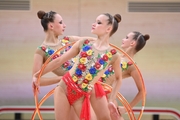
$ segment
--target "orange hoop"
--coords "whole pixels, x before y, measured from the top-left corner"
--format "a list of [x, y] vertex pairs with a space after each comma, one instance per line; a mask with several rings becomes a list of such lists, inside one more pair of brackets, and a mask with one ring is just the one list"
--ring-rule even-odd
[[112, 44], [109, 44], [116, 49], [121, 52], [132, 62], [133, 62], [133, 64], [138, 72], [138, 73], [140, 77], [141, 82], [143, 91], [142, 107], [139, 115], [137, 120], [140, 120], [142, 116], [144, 110], [146, 98], [146, 91], [144, 81], [141, 73], [139, 69], [131, 57], [126, 53], [122, 50], [116, 46]]
[[37, 107], [34, 111], [31, 119], [34, 120], [35, 118], [36, 112], [38, 112], [39, 113], [38, 116], [40, 114], [39, 118], [42, 119], [42, 117], [40, 113], [39, 110], [40, 107], [45, 101], [47, 99], [54, 93], [55, 88], [53, 89], [46, 94], [40, 101], [38, 104], [38, 109]]
[[[142, 106], [140, 113], [137, 120], [140, 120], [142, 116], [144, 110], [145, 102], [145, 87], [143, 78], [140, 71], [137, 66], [133, 60], [129, 55], [119, 48], [112, 44], [109, 45], [113, 47], [117, 50], [124, 54], [133, 64], [137, 70], [139, 75], [141, 79], [143, 91], [143, 95]], [[38, 102], [38, 90], [36, 87], [34, 96], [35, 100], [36, 108], [32, 116], [31, 120], [34, 120], [36, 113], [37, 112], [40, 119], [41, 120], [43, 120], [42, 116], [40, 112], [39, 107], [44, 103], [46, 99], [50, 97], [54, 92], [55, 88], [53, 89], [49, 92], [41, 99], [39, 103]], [[128, 115], [130, 119], [131, 120], [136, 120], [133, 112], [130, 105], [129, 104], [125, 98], [119, 93], [118, 93], [117, 97], [122, 104], [123, 104], [125, 108], [128, 113]], [[75, 42], [68, 44], [67, 45], [62, 47], [55, 52], [48, 58], [42, 67], [40, 71], [40, 73], [37, 80], [39, 84], [39, 82], [40, 78], [42, 74], [42, 73], [46, 66], [53, 57], [56, 54], [60, 51], [64, 49], [66, 47], [74, 44]], [[104, 83], [100, 82], [104, 87], [106, 89], [110, 91], [112, 90], [112, 87]]]
[[[34, 96], [35, 100], [35, 103], [36, 107], [31, 119], [32, 120], [34, 120], [36, 113], [37, 112], [40, 119], [40, 120], [44, 120], [42, 118], [42, 116], [40, 112], [39, 107], [44, 103], [44, 101], [52, 94], [50, 94], [52, 90], [47, 94], [45, 95], [41, 101], [41, 105], [40, 104], [39, 102], [38, 104], [38, 90], [36, 87]], [[62, 47], [55, 52], [46, 60], [41, 69], [39, 75], [37, 79], [38, 84], [39, 83], [40, 78], [42, 75], [42, 73], [46, 66], [54, 56], [55, 55], [60, 51], [67, 47], [68, 46], [73, 45], [75, 42], [68, 44]]]
[[[118, 92], [117, 97], [119, 101], [123, 104], [125, 108], [128, 113], [128, 116], [130, 120], [136, 120], [133, 112], [131, 108], [131, 107], [127, 101], [121, 94], [121, 93]], [[107, 90], [111, 92], [112, 91], [112, 87], [109, 85], [105, 83], [98, 81], [98, 83], [99, 83], [103, 86], [105, 90]]]

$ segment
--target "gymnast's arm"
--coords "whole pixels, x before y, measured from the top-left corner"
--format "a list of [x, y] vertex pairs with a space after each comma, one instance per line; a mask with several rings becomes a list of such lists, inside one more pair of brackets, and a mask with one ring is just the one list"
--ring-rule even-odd
[[45, 54], [41, 51], [37, 49], [35, 52], [34, 57], [33, 65], [32, 76], [33, 80], [32, 81], [32, 88], [34, 93], [36, 88], [38, 89], [39, 92], [39, 84], [36, 78], [35, 80], [33, 75], [40, 70], [43, 64], [43, 54]]
[[40, 70], [43, 64], [43, 53], [42, 55], [38, 53], [38, 51], [37, 49], [34, 55], [33, 67], [32, 74], [33, 75]]
[[42, 74], [43, 75], [58, 68], [60, 66], [65, 62], [70, 59], [75, 57], [79, 52], [80, 50], [80, 46], [79, 48], [80, 44], [81, 41], [80, 40], [78, 41], [72, 46], [73, 47], [61, 56], [57, 58], [49, 63], [47, 65]]
[[91, 41], [95, 41], [97, 39], [95, 37], [91, 37], [85, 36], [82, 37], [78, 36], [66, 36], [68, 37], [70, 42], [75, 42], [79, 40], [87, 39]]
[[[44, 51], [40, 50], [41, 49], [36, 49], [34, 56], [33, 67], [32, 75], [33, 73], [33, 75], [41, 69], [43, 64], [44, 64], [44, 57], [42, 56], [46, 56], [45, 55]], [[36, 87], [43, 86], [51, 85], [59, 82], [61, 78], [60, 76], [56, 76], [58, 77], [47, 78], [41, 77], [38, 83], [37, 79], [33, 79], [33, 81], [32, 86], [34, 90]]]
[[56, 77], [51, 77], [49, 78], [45, 77], [41, 77], [40, 80], [40, 86], [45, 86], [52, 85], [57, 83], [61, 80], [62, 76], [54, 76]]
[[114, 83], [112, 87], [112, 91], [110, 95], [109, 102], [114, 102], [114, 101], [116, 98], [116, 96], [119, 91], [121, 85], [122, 79], [122, 72], [120, 66], [121, 61], [120, 56], [119, 54], [116, 54], [116, 58], [114, 64], [113, 62], [112, 66], [114, 70], [115, 75], [115, 79]]
[[143, 96], [143, 87], [141, 82], [140, 75], [139, 75], [137, 70], [136, 70], [134, 66], [132, 66], [130, 74], [134, 80], [137, 88], [138, 90], [138, 92], [134, 98], [130, 103], [130, 104], [132, 108], [141, 100], [142, 100]]

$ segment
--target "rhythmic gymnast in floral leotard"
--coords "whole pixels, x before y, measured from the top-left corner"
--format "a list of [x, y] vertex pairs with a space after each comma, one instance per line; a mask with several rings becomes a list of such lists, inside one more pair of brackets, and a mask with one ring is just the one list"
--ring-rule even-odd
[[[120, 55], [113, 49], [109, 45], [109, 37], [116, 31], [118, 27], [118, 23], [121, 19], [120, 15], [116, 14], [114, 18], [109, 14], [102, 14], [97, 17], [96, 21], [93, 25], [92, 29], [92, 33], [96, 34], [98, 37], [96, 41], [82, 40], [76, 42], [69, 51], [64, 54], [51, 62], [47, 66], [44, 70], [42, 74], [44, 74], [57, 68], [57, 66], [62, 65], [65, 61], [77, 56], [77, 60], [72, 68], [69, 72], [65, 74], [57, 87], [56, 87], [54, 95], [55, 107], [55, 116], [57, 120], [66, 119], [68, 115], [70, 105], [72, 105], [77, 113], [81, 120], [87, 120], [91, 119], [95, 120], [96, 118], [92, 117], [89, 107], [89, 97], [94, 85], [103, 74], [108, 65], [112, 65], [115, 72], [115, 76], [117, 83], [115, 87], [113, 88], [112, 93], [109, 100], [111, 103], [115, 99], [121, 83], [121, 72], [119, 64], [120, 64]], [[39, 74], [37, 72], [36, 76]]]
[[[122, 76], [123, 79], [128, 77], [132, 77], [134, 80], [138, 89], [138, 93], [130, 103], [130, 106], [133, 108], [143, 97], [143, 90], [141, 84], [140, 77], [137, 70], [135, 68], [133, 64], [127, 59], [125, 55], [121, 55], [121, 62]], [[140, 32], [134, 31], [132, 32], [131, 32], [123, 39], [121, 47], [131, 58], [133, 58], [135, 54], [139, 51], [145, 46], [146, 42], [149, 38], [149, 35], [142, 35]], [[95, 93], [91, 95], [91, 103], [95, 112], [96, 112], [99, 119], [102, 119], [104, 116], [108, 116], [105, 114], [103, 114], [101, 107], [106, 106], [104, 103], [105, 100], [103, 99], [106, 99], [105, 94], [106, 94], [103, 90], [101, 86], [98, 84], [96, 84], [93, 93]], [[100, 81], [104, 82], [112, 86], [113, 86], [114, 82], [114, 72], [111, 66], [105, 71], [105, 72], [101, 78]], [[109, 106], [111, 114], [114, 113], [114, 112], [118, 112], [122, 115], [122, 114], [126, 113], [126, 111], [124, 107], [120, 106], [117, 107], [117, 109], [111, 104]], [[122, 116], [118, 116], [115, 119], [112, 115], [111, 115], [112, 117], [110, 118], [114, 118], [113, 120], [123, 120]]]
[[[75, 36], [65, 37], [61, 40], [58, 39], [59, 35], [62, 35], [65, 29], [66, 25], [64, 24], [61, 16], [55, 12], [51, 11], [46, 13], [43, 11], [38, 11], [37, 16], [41, 19], [41, 23], [43, 27], [46, 34], [46, 36], [42, 44], [36, 50], [34, 55], [33, 70], [33, 74], [40, 70], [42, 66], [49, 57], [58, 49], [67, 44], [71, 42], [74, 42], [84, 37], [81, 37]], [[37, 82], [35, 78], [32, 83], [33, 90], [34, 92], [37, 87], [38, 89], [40, 84], [40, 86], [45, 86], [53, 84], [58, 83], [62, 76], [72, 67], [74, 60], [75, 59], [71, 59], [71, 60], [66, 61], [63, 65], [54, 70], [53, 71], [54, 74], [58, 76], [52, 78], [42, 77], [39, 82], [39, 84]], [[70, 49], [71, 46], [67, 46], [63, 51], [61, 51], [52, 58], [52, 61], [63, 54]], [[68, 119], [73, 120], [78, 120], [77, 116], [73, 110], [74, 109], [71, 109], [70, 118]], [[90, 40], [90, 37], [86, 37], [84, 38], [89, 38]]]

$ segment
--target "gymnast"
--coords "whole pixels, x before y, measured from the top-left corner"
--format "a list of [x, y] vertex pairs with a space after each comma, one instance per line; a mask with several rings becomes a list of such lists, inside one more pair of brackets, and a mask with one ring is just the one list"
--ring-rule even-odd
[[[129, 59], [123, 54], [121, 54], [121, 62], [122, 78], [123, 79], [130, 77], [132, 77], [133, 78], [138, 90], [138, 92], [134, 98], [130, 103], [130, 106], [133, 108], [136, 104], [142, 100], [143, 96], [143, 90], [142, 86], [138, 72], [135, 67]], [[143, 35], [139, 32], [135, 31], [131, 32], [122, 40], [121, 48], [132, 58], [134, 58], [135, 54], [142, 49], [145, 45], [150, 36], [147, 34]], [[104, 108], [102, 113], [102, 107], [106, 106], [105, 104], [106, 94], [101, 85], [97, 83], [96, 83], [94, 88], [92, 92], [91, 99], [91, 104], [96, 114], [99, 119], [103, 119], [101, 118], [108, 115], [104, 113], [106, 109], [105, 110]], [[117, 109], [114, 104], [109, 104], [109, 107], [108, 105], [111, 114], [111, 118], [114, 120], [123, 120], [122, 116], [121, 115], [125, 113], [126, 113], [126, 109], [122, 106], [118, 106]], [[112, 86], [113, 88], [115, 78], [114, 77], [114, 72], [112, 66], [109, 66], [109, 67], [105, 72], [103, 76], [101, 77], [100, 81]], [[118, 114], [115, 114], [113, 113], [115, 113], [119, 113], [119, 115], [117, 116], [113, 116]], [[118, 104], [116, 103], [118, 102], [114, 101], [116, 105]]]
[[[103, 74], [109, 65], [111, 65], [115, 73], [115, 79], [116, 85], [113, 87], [112, 92], [109, 98], [109, 103], [112, 103], [116, 98], [116, 96], [120, 87], [121, 83], [122, 72], [119, 65], [121, 60], [120, 56], [115, 49], [111, 48], [109, 44], [109, 38], [115, 33], [118, 28], [118, 24], [121, 20], [121, 16], [117, 13], [114, 17], [111, 15], [107, 13], [98, 16], [94, 24], [93, 23], [91, 32], [97, 35], [97, 40], [93, 41], [86, 39], [77, 41], [72, 47], [72, 48], [65, 53], [61, 56], [50, 62], [44, 70], [42, 75], [56, 69], [61, 65], [68, 60], [72, 58], [77, 57], [75, 63], [71, 69], [64, 75], [55, 90], [54, 96], [55, 112], [55, 118], [58, 120], [67, 119], [68, 114], [70, 110], [71, 105], [74, 107], [75, 111], [81, 120], [87, 120], [91, 119], [93, 120], [97, 119], [92, 115], [92, 108], [90, 108], [90, 104], [89, 99], [91, 92], [95, 84]], [[34, 76], [37, 77], [39, 74], [39, 70]]]

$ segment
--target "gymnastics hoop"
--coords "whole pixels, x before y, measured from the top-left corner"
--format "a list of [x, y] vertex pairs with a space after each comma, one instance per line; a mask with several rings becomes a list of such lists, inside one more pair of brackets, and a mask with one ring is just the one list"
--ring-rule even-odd
[[[128, 117], [129, 115], [130, 120], [136, 120], [130, 105], [129, 104], [125, 98], [119, 93], [118, 93], [117, 97], [119, 100], [124, 106], [126, 110], [127, 112], [128, 110]], [[54, 93], [55, 88], [53, 89], [49, 92], [42, 98], [38, 104], [38, 110], [39, 108], [45, 101], [47, 99]], [[111, 86], [105, 83], [103, 83], [98, 81], [97, 83], [99, 83], [103, 85], [104, 89], [110, 91], [111, 93], [112, 87]], [[33, 114], [34, 117], [37, 111], [37, 109], [36, 109]], [[34, 119], [34, 118], [35, 117], [31, 118]]]
[[[130, 120], [136, 120], [134, 114], [130, 105], [126, 99], [121, 95], [122, 94], [118, 92], [117, 97], [118, 99], [122, 104], [125, 108], [128, 113], [128, 116]], [[97, 83], [101, 84], [104, 88], [104, 89], [109, 91], [110, 93], [112, 91], [112, 87], [109, 85], [105, 83], [98, 81]]]
[[121, 52], [132, 62], [133, 62], [133, 64], [138, 72], [138, 73], [140, 77], [141, 82], [143, 91], [142, 107], [139, 115], [137, 120], [140, 120], [142, 116], [144, 110], [146, 99], [146, 90], [143, 78], [141, 73], [138, 67], [130, 56], [122, 50], [116, 46], [112, 44], [109, 44], [116, 49]]
[[[116, 45], [110, 44], [110, 46], [114, 47], [116, 49], [121, 52], [127, 57], [128, 57], [128, 60], [129, 58], [132, 63], [133, 61], [133, 64], [137, 70], [139, 75], [140, 75], [141, 81], [142, 83], [143, 93], [142, 108], [138, 117], [138, 120], [140, 120], [142, 116], [144, 110], [145, 102], [145, 87], [143, 78], [140, 71], [135, 63], [129, 55], [122, 50], [115, 46]], [[40, 119], [41, 120], [43, 120], [39, 108], [45, 101], [48, 98], [54, 93], [54, 90], [55, 88], [48, 93], [41, 99], [39, 103], [38, 102], [38, 90], [36, 87], [34, 97], [35, 100], [36, 108], [32, 116], [32, 119], [30, 120], [34, 120], [36, 113], [37, 112]], [[124, 98], [119, 92], [117, 96], [118, 98], [121, 102], [124, 106], [125, 104], [125, 108], [128, 112], [128, 115], [131, 120], [133, 120], [131, 116], [132, 113], [134, 119], [135, 119], [134, 115], [130, 106], [125, 98]], [[57, 53], [66, 47], [74, 44], [75, 42], [68, 44], [67, 45], [62, 47], [52, 54], [46, 61], [43, 65], [40, 71], [40, 73], [38, 77], [37, 82], [39, 83], [40, 78], [42, 74], [42, 73], [46, 66], [56, 53]], [[109, 85], [104, 84], [106, 87]], [[110, 86], [109, 87], [109, 89], [111, 89]], [[129, 110], [128, 108], [129, 106]]]
[[[62, 47], [55, 52], [46, 60], [41, 69], [39, 75], [37, 79], [37, 83], [39, 84], [40, 77], [42, 76], [42, 73], [46, 66], [54, 56], [55, 55], [60, 51], [67, 47], [68, 46], [72, 45], [76, 42], [72, 42], [72, 43], [66, 45]], [[38, 98], [38, 90], [36, 86], [34, 97], [36, 107], [31, 119], [32, 120], [36, 119], [35, 118], [36, 113], [37, 111], [40, 120], [44, 120], [43, 119], [39, 109]], [[51, 90], [48, 94], [45, 95], [41, 101], [41, 104], [43, 104], [47, 98], [51, 95], [53, 95], [51, 94], [55, 91]]]

